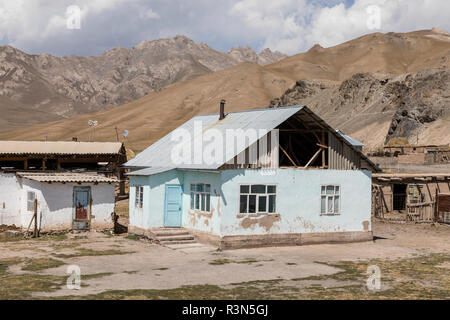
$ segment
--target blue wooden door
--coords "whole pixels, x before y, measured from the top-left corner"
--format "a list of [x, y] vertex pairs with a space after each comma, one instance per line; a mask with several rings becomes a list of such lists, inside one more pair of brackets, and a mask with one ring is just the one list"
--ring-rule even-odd
[[181, 227], [182, 213], [182, 189], [180, 185], [166, 185], [165, 194], [165, 201], [164, 224], [165, 227]]

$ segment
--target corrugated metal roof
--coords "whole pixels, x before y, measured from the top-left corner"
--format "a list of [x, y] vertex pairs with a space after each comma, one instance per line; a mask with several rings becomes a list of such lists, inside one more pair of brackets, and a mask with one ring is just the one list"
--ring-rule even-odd
[[[303, 108], [303, 106], [292, 106], [288, 107], [259, 109], [227, 113], [225, 119], [219, 121], [219, 115], [217, 114], [196, 116], [185, 123], [153, 144], [124, 165], [127, 167], [152, 167], [159, 168], [163, 167], [201, 169], [216, 169], [229, 160], [244, 150], [259, 139], [258, 137], [249, 137], [243, 145], [236, 147], [234, 154], [229, 154], [222, 163], [209, 164], [203, 163], [190, 165], [173, 163], [171, 160], [171, 152], [181, 142], [172, 140], [172, 135], [178, 130], [185, 130], [192, 138], [190, 145], [191, 150], [198, 143], [204, 139], [204, 135], [208, 130], [215, 129], [224, 137], [226, 136], [226, 130], [248, 129], [265, 130], [269, 131], [275, 128], [287, 119]], [[194, 128], [196, 121], [200, 121], [202, 128], [202, 132], [195, 132]]]
[[78, 154], [82, 155], [93, 154], [119, 154], [122, 147], [122, 142], [86, 142], [64, 141], [0, 141], [0, 154], [50, 154], [71, 155]]
[[115, 183], [119, 181], [114, 178], [109, 178], [102, 175], [85, 173], [56, 173], [44, 172], [40, 173], [30, 172], [17, 172], [16, 175], [23, 178], [30, 180], [41, 182], [70, 183], [70, 182], [77, 183], [85, 183], [89, 182], [96, 183]]
[[152, 168], [147, 168], [130, 172], [125, 175], [132, 176], [148, 176], [157, 174], [169, 171], [175, 169], [182, 171], [191, 171], [202, 172], [215, 173], [219, 173], [220, 171], [219, 170], [203, 169], [180, 169], [167, 167], [163, 168], [159, 167], [150, 167]]
[[150, 167], [152, 168], [147, 168], [139, 170], [134, 171], [126, 174], [126, 175], [131, 176], [146, 176], [153, 175], [169, 171], [174, 169], [176, 168], [166, 167]]
[[[157, 171], [162, 168], [197, 169], [217, 169], [256, 142], [260, 137], [254, 137], [248, 136], [244, 144], [236, 146], [234, 153], [227, 154], [223, 162], [211, 164], [204, 163], [194, 164], [183, 164], [173, 163], [171, 156], [172, 150], [179, 146], [180, 142], [171, 138], [184, 130], [192, 139], [187, 147], [194, 153], [194, 146], [206, 140], [204, 136], [209, 130], [213, 129], [218, 130], [222, 137], [226, 137], [227, 130], [234, 130], [241, 129], [245, 131], [248, 129], [265, 130], [267, 132], [274, 129], [289, 118], [301, 110], [307, 113], [317, 122], [326, 129], [335, 134], [336, 137], [348, 145], [354, 150], [377, 172], [381, 170], [346, 138], [331, 127], [322, 119], [305, 106], [291, 106], [287, 107], [258, 109], [234, 112], [228, 113], [224, 119], [219, 121], [219, 115], [217, 114], [196, 116], [159, 140], [139, 154], [133, 159], [124, 164], [125, 167], [138, 168], [156, 168]], [[196, 132], [195, 125], [198, 120], [201, 124], [202, 131]], [[226, 146], [223, 142], [224, 151]]]
[[356, 147], [363, 147], [364, 145], [364, 144], [352, 138], [351, 137], [344, 134], [339, 130], [335, 130], [351, 144]]

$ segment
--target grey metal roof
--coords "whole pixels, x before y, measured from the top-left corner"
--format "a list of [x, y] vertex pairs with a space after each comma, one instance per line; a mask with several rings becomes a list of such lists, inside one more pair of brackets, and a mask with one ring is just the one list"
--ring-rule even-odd
[[147, 168], [134, 171], [130, 172], [125, 175], [132, 176], [147, 176], [154, 175], [172, 170], [176, 169], [182, 171], [191, 171], [202, 172], [215, 173], [219, 173], [220, 171], [219, 170], [203, 169], [180, 169], [168, 167], [163, 168], [159, 167], [150, 167], [152, 168]]
[[[289, 107], [271, 108], [250, 110], [227, 113], [225, 119], [219, 121], [219, 114], [204, 115], [196, 116], [156, 142], [125, 164], [125, 167], [181, 168], [202, 169], [218, 169], [220, 166], [228, 161], [257, 141], [261, 137], [249, 137], [244, 144], [236, 147], [235, 152], [224, 157], [224, 161], [221, 163], [208, 164], [204, 163], [196, 164], [183, 164], [173, 163], [171, 159], [172, 150], [179, 144], [179, 141], [173, 141], [172, 136], [178, 130], [185, 130], [192, 138], [189, 149], [193, 150], [193, 146], [203, 140], [205, 133], [212, 129], [217, 130], [224, 138], [226, 135], [226, 131], [230, 129], [235, 130], [240, 129], [245, 130], [249, 129], [264, 130], [270, 131], [303, 108], [303, 106], [291, 106]], [[200, 122], [203, 129], [201, 132], [195, 132], [194, 128], [196, 121]]]
[[85, 142], [63, 141], [0, 141], [0, 154], [6, 154], [10, 155], [19, 154], [41, 154], [68, 155], [88, 155], [105, 154], [110, 155], [115, 154], [119, 154], [122, 147], [122, 142]]
[[[180, 129], [179, 133], [186, 129], [185, 133], [193, 138], [187, 146], [193, 155], [193, 146], [197, 143], [204, 140], [205, 133], [212, 129], [216, 129], [224, 138], [228, 129], [234, 130], [241, 129], [243, 130], [252, 129], [269, 131], [274, 129], [296, 113], [301, 110], [307, 113], [325, 128], [336, 135], [335, 136], [353, 149], [377, 172], [381, 171], [378, 166], [369, 159], [351, 142], [354, 139], [349, 140], [332, 128], [326, 122], [305, 106], [290, 106], [288, 107], [257, 109], [227, 113], [225, 119], [219, 120], [219, 114], [203, 115], [194, 117], [153, 144], [131, 160], [124, 164], [125, 167], [136, 168], [150, 168], [158, 172], [164, 172], [175, 168], [180, 169], [217, 169], [256, 142], [261, 137], [250, 137], [241, 145], [236, 147], [233, 154], [228, 154], [224, 151], [227, 155], [222, 163], [206, 164], [208, 163], [188, 164], [184, 164], [174, 163], [171, 159], [171, 152], [181, 143], [172, 139], [173, 135]], [[201, 124], [202, 130], [198, 132], [195, 131], [195, 125], [197, 120]], [[141, 174], [145, 176], [144, 171], [141, 170]], [[225, 148], [225, 142], [222, 147]]]
[[66, 183], [76, 183], [81, 182], [89, 183], [87, 182], [100, 183], [115, 183], [119, 181], [114, 178], [109, 178], [105, 176], [92, 173], [73, 173], [69, 172], [65, 173], [47, 172], [16, 172], [17, 176], [30, 180], [41, 182], [45, 182]]
[[149, 167], [151, 168], [147, 168], [130, 172], [125, 175], [132, 176], [146, 176], [153, 175], [169, 171], [175, 169], [174, 167]]
[[352, 138], [351, 137], [344, 134], [339, 130], [335, 130], [351, 144], [356, 147], [363, 147], [364, 145], [364, 144]]

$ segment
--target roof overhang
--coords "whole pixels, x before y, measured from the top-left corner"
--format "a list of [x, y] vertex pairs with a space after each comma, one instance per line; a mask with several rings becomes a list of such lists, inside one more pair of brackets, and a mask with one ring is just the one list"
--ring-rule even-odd
[[18, 172], [15, 174], [19, 177], [30, 180], [39, 182], [54, 183], [109, 183], [109, 184], [118, 182], [118, 180], [114, 178], [110, 178], [102, 175], [91, 173], [93, 174], [85, 173], [72, 173], [66, 172], [62, 173], [40, 172]]

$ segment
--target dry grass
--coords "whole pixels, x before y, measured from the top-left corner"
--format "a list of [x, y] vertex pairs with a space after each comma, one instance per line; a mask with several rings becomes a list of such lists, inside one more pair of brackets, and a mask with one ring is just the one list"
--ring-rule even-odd
[[123, 251], [114, 249], [102, 250], [96, 250], [84, 248], [80, 248], [75, 251], [78, 251], [73, 253], [67, 254], [53, 254], [55, 257], [64, 259], [77, 257], [92, 256], [97, 256], [116, 255], [121, 255], [134, 253], [131, 251]]
[[[335, 274], [295, 279], [290, 280], [282, 279], [265, 280], [236, 283], [225, 286], [205, 285], [183, 286], [179, 288], [166, 290], [116, 290], [108, 291], [95, 295], [76, 297], [65, 297], [69, 299], [190, 299], [198, 300], [207, 299], [247, 299], [315, 299], [330, 300], [355, 299], [359, 300], [372, 299], [450, 299], [450, 276], [447, 269], [436, 267], [450, 261], [450, 255], [442, 254], [433, 254], [429, 256], [409, 259], [387, 260], [373, 260], [365, 262], [344, 262], [328, 264], [343, 270]], [[382, 271], [381, 280], [382, 286], [380, 291], [369, 291], [366, 286], [367, 272], [368, 265], [377, 265]]]

